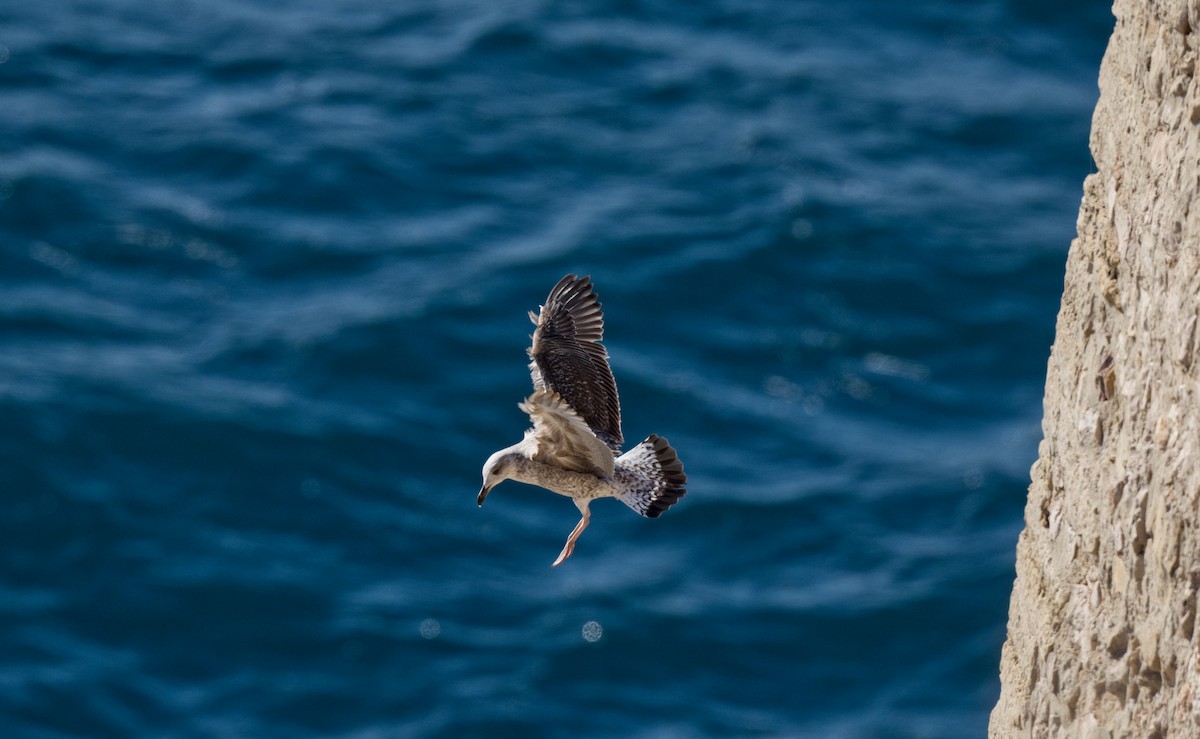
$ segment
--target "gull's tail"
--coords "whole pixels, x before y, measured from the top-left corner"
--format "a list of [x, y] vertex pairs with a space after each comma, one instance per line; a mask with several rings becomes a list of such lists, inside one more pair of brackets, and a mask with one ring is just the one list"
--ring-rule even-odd
[[676, 452], [665, 438], [652, 434], [647, 439], [616, 459], [618, 466], [626, 471], [630, 478], [625, 490], [619, 497], [622, 502], [643, 516], [655, 519], [680, 499], [686, 492], [686, 474]]

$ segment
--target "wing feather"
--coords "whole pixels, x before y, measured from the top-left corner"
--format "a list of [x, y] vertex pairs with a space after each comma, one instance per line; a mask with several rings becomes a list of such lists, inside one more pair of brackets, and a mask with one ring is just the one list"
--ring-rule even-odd
[[548, 389], [558, 394], [613, 454], [619, 453], [623, 440], [621, 431], [619, 397], [606, 350], [601, 343], [603, 336], [603, 314], [589, 276], [567, 275], [554, 287], [537, 315], [530, 314], [536, 325], [529, 351], [531, 376], [536, 390]]
[[609, 447], [598, 438], [574, 409], [568, 405], [560, 395], [549, 389], [540, 389], [531, 394], [519, 407], [530, 416], [533, 423], [532, 433], [534, 450], [531, 458], [535, 461], [574, 471], [591, 473], [601, 477], [610, 477], [614, 470], [614, 458]]

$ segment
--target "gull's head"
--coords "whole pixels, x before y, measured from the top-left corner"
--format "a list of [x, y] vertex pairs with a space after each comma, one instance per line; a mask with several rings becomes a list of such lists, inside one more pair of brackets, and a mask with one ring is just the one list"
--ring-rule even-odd
[[511, 479], [516, 470], [516, 458], [520, 454], [510, 449], [503, 449], [492, 454], [485, 463], [482, 471], [483, 483], [476, 502], [481, 506], [492, 488], [507, 479]]

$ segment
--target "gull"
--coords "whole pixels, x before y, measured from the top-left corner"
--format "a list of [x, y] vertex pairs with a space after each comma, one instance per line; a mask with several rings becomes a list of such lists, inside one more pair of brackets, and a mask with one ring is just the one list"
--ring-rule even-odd
[[603, 314], [589, 276], [566, 275], [552, 290], [537, 314], [530, 312], [529, 317], [536, 326], [528, 352], [534, 392], [518, 405], [533, 421], [520, 442], [491, 454], [483, 468], [483, 484], [477, 498], [479, 507], [493, 488], [507, 478], [534, 485], [571, 498], [582, 515], [552, 567], [556, 567], [572, 555], [576, 541], [590, 521], [589, 503], [598, 498], [613, 496], [644, 517], [657, 518], [686, 493], [686, 478], [682, 463], [666, 438], [653, 434], [622, 455], [622, 437], [618, 393], [605, 348], [600, 344], [603, 336]]

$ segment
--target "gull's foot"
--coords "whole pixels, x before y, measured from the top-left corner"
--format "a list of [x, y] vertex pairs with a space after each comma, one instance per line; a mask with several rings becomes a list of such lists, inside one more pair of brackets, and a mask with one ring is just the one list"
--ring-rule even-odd
[[559, 556], [552, 565], [552, 567], [557, 567], [566, 559], [570, 557], [573, 552], [576, 541], [581, 533], [587, 526], [590, 520], [590, 512], [587, 506], [586, 500], [581, 504], [577, 498], [576, 503], [584, 515], [569, 536]]
[[572, 555], [574, 547], [574, 541], [572, 540], [567, 542], [557, 559], [553, 562], [552, 567], [556, 567], [563, 563], [568, 558]]

